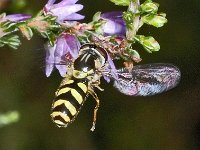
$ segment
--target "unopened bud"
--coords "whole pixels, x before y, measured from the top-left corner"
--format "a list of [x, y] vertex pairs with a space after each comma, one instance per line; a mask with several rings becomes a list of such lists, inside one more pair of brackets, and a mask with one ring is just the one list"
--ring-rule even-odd
[[157, 27], [162, 27], [166, 22], [167, 24], [167, 19], [165, 18], [166, 14], [162, 13], [163, 14], [159, 14], [153, 15], [155, 14], [149, 14], [142, 17], [142, 21], [147, 24]]
[[151, 53], [155, 51], [159, 51], [160, 50], [160, 46], [158, 42], [152, 37], [150, 36], [146, 37], [142, 35], [138, 35], [135, 37], [136, 41], [138, 41], [145, 49], [146, 51], [147, 49], [147, 52]]
[[151, 13], [156, 13], [158, 10], [159, 4], [151, 1], [152, 0], [148, 0], [146, 1], [142, 4], [141, 4], [140, 8], [142, 12]]

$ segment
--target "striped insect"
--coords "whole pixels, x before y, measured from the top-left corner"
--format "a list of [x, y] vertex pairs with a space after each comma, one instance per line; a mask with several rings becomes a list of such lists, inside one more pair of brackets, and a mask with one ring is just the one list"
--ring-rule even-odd
[[181, 74], [178, 68], [173, 65], [169, 64], [160, 63], [156, 64], [150, 64], [134, 66], [132, 70], [129, 70], [124, 68], [116, 70], [115, 74], [114, 76], [111, 70], [113, 69], [109, 67], [108, 59], [109, 57], [107, 53], [104, 49], [93, 44], [84, 44], [80, 49], [78, 58], [74, 62], [68, 69], [68, 72], [65, 78], [64, 78], [55, 94], [55, 98], [52, 105], [52, 111], [51, 116], [54, 123], [59, 127], [66, 127], [74, 121], [86, 99], [91, 94], [96, 101], [96, 105], [94, 110], [93, 123], [91, 131], [94, 131], [96, 122], [96, 118], [100, 100], [94, 90], [94, 88], [97, 88], [102, 91], [104, 90], [99, 87], [101, 77], [103, 77], [113, 81], [114, 83], [114, 87], [120, 92], [127, 95], [134, 96], [148, 96], [161, 93], [169, 90], [175, 87], [179, 83]]
[[55, 98], [52, 105], [52, 111], [51, 116], [54, 123], [59, 127], [67, 127], [69, 123], [73, 122], [75, 119], [85, 101], [89, 94], [93, 96], [97, 103], [94, 112], [93, 125], [91, 129], [93, 131], [95, 128], [96, 120], [96, 116], [99, 105], [99, 99], [97, 95], [92, 88], [96, 87], [101, 90], [102, 90], [99, 86], [100, 82], [100, 78], [101, 76], [97, 70], [100, 70], [105, 64], [107, 60], [107, 56], [105, 50], [101, 48], [96, 46], [97, 45], [86, 44], [81, 47], [79, 54], [79, 56], [74, 62], [68, 69], [68, 72], [65, 78], [64, 78], [55, 94]]

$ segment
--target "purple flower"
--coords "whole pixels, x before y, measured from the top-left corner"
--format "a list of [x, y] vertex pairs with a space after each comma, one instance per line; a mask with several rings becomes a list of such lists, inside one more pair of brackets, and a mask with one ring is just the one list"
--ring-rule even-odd
[[63, 0], [60, 2], [55, 4], [55, 1], [57, 0], [49, 0], [47, 4], [46, 4], [44, 8], [44, 12], [47, 14], [50, 14], [57, 17], [57, 20], [58, 22], [71, 21], [84, 19], [84, 15], [83, 17], [82, 15], [75, 13], [83, 9], [83, 5], [79, 4], [74, 4], [79, 0]]
[[[117, 79], [118, 77], [117, 70], [113, 61], [108, 53], [107, 54], [107, 59], [108, 67], [107, 65], [105, 72], [107, 73], [104, 74], [103, 72], [103, 76], [105, 80], [109, 83], [110, 81], [110, 76], [111, 74], [112, 78]], [[108, 72], [109, 74], [110, 75], [107, 74]]]
[[73, 35], [65, 33], [63, 33], [57, 40], [56, 44], [52, 47], [49, 45], [47, 46], [46, 53], [46, 68], [45, 72], [47, 77], [49, 77], [52, 72], [54, 67], [56, 67], [59, 71], [60, 75], [64, 77], [65, 76], [67, 71], [67, 67], [66, 66], [67, 62], [71, 62], [78, 57], [78, 53], [81, 45], [77, 38]]
[[123, 19], [123, 12], [119, 11], [115, 11], [113, 12], [109, 12], [101, 14], [101, 19], [105, 20], [106, 22], [103, 26], [102, 28], [105, 35], [119, 35], [124, 36], [126, 33], [126, 27], [125, 23]]
[[1, 20], [1, 22], [9, 20], [9, 21], [14, 22], [18, 22], [26, 20], [32, 17], [30, 16], [32, 15], [22, 14], [10, 14], [12, 15], [8, 15], [4, 17], [3, 16], [3, 20]]

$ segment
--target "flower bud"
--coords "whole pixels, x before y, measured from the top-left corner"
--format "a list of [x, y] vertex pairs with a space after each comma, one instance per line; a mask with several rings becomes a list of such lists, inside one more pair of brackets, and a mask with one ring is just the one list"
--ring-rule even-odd
[[158, 10], [159, 4], [156, 3], [151, 1], [152, 0], [149, 0], [145, 1], [142, 5], [141, 3], [140, 10], [141, 12], [152, 13], [156, 13]]
[[125, 23], [122, 17], [123, 13], [120, 11], [116, 11], [112, 12], [109, 12], [101, 14], [102, 24], [100, 24], [100, 27], [102, 31], [105, 35], [119, 35], [124, 36], [126, 32], [126, 28]]
[[146, 51], [147, 49], [147, 52], [151, 53], [157, 51], [161, 50], [160, 49], [160, 46], [158, 42], [152, 37], [150, 36], [146, 37], [142, 35], [137, 35], [135, 38], [135, 40], [139, 42], [145, 49]]
[[162, 27], [166, 22], [167, 24], [167, 19], [165, 18], [166, 14], [162, 13], [163, 14], [159, 14], [153, 15], [155, 14], [149, 14], [142, 17], [142, 21], [147, 24], [154, 26], [158, 28], [158, 27]]

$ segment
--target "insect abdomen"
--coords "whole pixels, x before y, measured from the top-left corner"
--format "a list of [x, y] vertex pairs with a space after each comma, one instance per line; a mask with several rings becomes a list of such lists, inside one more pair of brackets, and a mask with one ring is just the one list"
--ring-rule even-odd
[[87, 95], [87, 90], [88, 92], [87, 86], [86, 84], [82, 82], [78, 82], [74, 80], [68, 80], [68, 81], [61, 85], [57, 92], [56, 93], [54, 101], [52, 105], [52, 111], [51, 116], [54, 123], [59, 127], [65, 127], [74, 120], [81, 108], [81, 107], [83, 104]]

